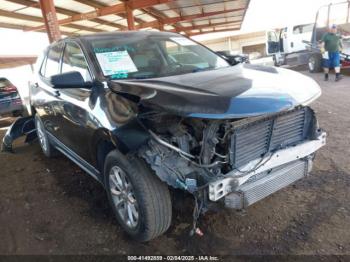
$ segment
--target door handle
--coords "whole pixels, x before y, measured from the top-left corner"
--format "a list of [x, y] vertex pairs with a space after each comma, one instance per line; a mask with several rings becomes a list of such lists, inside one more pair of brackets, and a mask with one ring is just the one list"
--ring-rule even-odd
[[37, 88], [39, 87], [39, 85], [36, 81], [36, 83], [34, 83], [34, 87]]

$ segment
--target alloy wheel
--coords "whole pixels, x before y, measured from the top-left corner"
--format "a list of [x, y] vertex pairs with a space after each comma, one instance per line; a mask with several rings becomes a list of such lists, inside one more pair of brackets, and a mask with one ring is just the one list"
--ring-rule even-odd
[[134, 229], [138, 225], [139, 217], [139, 213], [138, 204], [134, 194], [133, 186], [132, 185], [127, 177], [126, 173], [118, 166], [113, 166], [110, 171], [109, 176], [109, 183], [111, 195], [116, 209], [120, 217], [123, 221], [130, 229]]
[[44, 128], [42, 124], [38, 119], [37, 121], [37, 133], [39, 140], [39, 142], [44, 151], [48, 150], [47, 149], [47, 140], [45, 134]]

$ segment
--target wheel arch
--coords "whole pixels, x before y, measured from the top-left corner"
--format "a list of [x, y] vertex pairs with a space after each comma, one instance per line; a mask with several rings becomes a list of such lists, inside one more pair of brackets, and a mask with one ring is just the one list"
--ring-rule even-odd
[[113, 150], [117, 150], [125, 155], [131, 152], [135, 152], [143, 145], [147, 142], [150, 136], [147, 130], [146, 130], [136, 119], [120, 127], [113, 130], [109, 130], [104, 128], [99, 129], [94, 133], [91, 146], [92, 158], [94, 160], [94, 164], [102, 174], [106, 156]]

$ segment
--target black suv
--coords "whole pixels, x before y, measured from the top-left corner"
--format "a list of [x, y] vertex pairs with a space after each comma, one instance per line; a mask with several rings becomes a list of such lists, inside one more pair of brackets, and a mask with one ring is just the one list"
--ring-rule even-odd
[[[119, 222], [128, 234], [141, 241], [147, 241], [165, 232], [171, 223], [172, 209], [169, 187], [181, 189], [192, 194], [195, 200], [194, 219], [213, 206], [224, 205], [229, 208], [242, 209], [307, 175], [310, 170], [314, 154], [325, 142], [325, 133], [318, 128], [314, 113], [307, 105], [321, 94], [319, 86], [310, 78], [289, 70], [245, 64], [231, 65], [224, 59], [205, 47], [179, 34], [155, 32], [116, 32], [63, 39], [50, 45], [39, 60], [36, 69], [36, 80], [31, 85], [31, 104], [38, 136], [44, 154], [50, 158], [60, 151], [103, 185], [107, 192], [110, 204]], [[188, 55], [197, 58], [189, 62], [184, 59], [176, 59]]]

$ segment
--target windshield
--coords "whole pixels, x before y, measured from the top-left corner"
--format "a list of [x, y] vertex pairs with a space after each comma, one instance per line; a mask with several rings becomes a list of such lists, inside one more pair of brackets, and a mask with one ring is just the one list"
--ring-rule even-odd
[[89, 41], [103, 74], [113, 79], [140, 79], [170, 76], [220, 68], [230, 66], [226, 61], [204, 47], [187, 38], [175, 35], [170, 37], [156, 36], [142, 36], [136, 34], [121, 38], [120, 36], [108, 38], [100, 38]]

